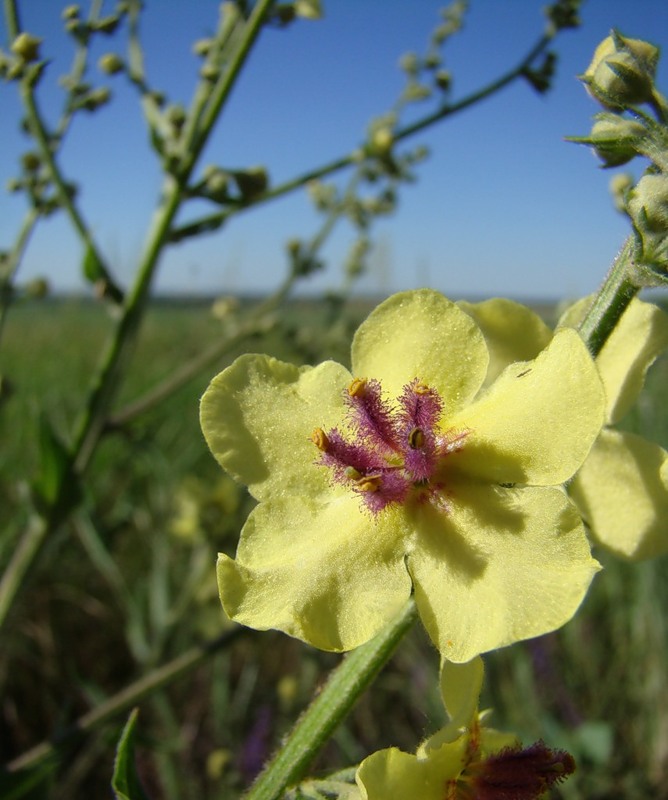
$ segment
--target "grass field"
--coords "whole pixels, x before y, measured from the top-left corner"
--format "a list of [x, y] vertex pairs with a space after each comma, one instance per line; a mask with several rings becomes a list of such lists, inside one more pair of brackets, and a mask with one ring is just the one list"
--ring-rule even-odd
[[[217, 596], [214, 569], [216, 551], [234, 552], [238, 532], [252, 504], [246, 494], [223, 475], [206, 448], [198, 424], [198, 399], [211, 377], [241, 351], [269, 352], [290, 361], [346, 360], [349, 337], [366, 309], [364, 302], [343, 309], [301, 303], [279, 317], [266, 319], [262, 333], [241, 341], [166, 400], [108, 432], [91, 465], [80, 510], [48, 545], [12, 613], [0, 652], [0, 748], [4, 763], [67, 727], [94, 706], [193, 647], [236, 627], [224, 619]], [[563, 798], [668, 798], [668, 558], [633, 566], [596, 553], [604, 566], [577, 617], [559, 632], [488, 656], [485, 704], [494, 707], [494, 726], [516, 731], [527, 745], [540, 737], [575, 754], [579, 771], [559, 790]], [[139, 767], [151, 798], [218, 798], [235, 796], [251, 780], [338, 657], [314, 650], [279, 633], [244, 631], [192, 669], [140, 699]], [[6, 387], [0, 410], [0, 561], [7, 562], [25, 522], [31, 483], [39, 470], [39, 419], [44, 414], [64, 439], [70, 434], [112, 322], [100, 306], [73, 300], [29, 304], [12, 309], [0, 348], [0, 372]], [[439, 658], [421, 630], [415, 629], [313, 767], [315, 773], [350, 765], [381, 746], [396, 745], [410, 751], [444, 720], [435, 678]], [[151, 307], [115, 406], [118, 413], [218, 341], [235, 333], [235, 319], [214, 319], [207, 304], [162, 304]], [[61, 765], [30, 797], [73, 798], [108, 797], [114, 747], [129, 708], [85, 735], [66, 740]], [[625, 425], [668, 447], [668, 359], [653, 367], [644, 394]]]

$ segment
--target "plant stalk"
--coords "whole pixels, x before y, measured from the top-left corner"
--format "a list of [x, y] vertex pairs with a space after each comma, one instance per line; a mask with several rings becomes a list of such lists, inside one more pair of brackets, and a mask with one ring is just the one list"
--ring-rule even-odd
[[598, 355], [626, 309], [640, 289], [629, 277], [631, 267], [633, 263], [634, 243], [633, 236], [629, 236], [622, 247], [587, 313], [580, 324], [578, 329], [593, 357]]
[[399, 642], [412, 626], [417, 616], [415, 602], [411, 599], [396, 618], [372, 640], [347, 654], [341, 663], [330, 675], [325, 685], [301, 717], [275, 756], [252, 785], [244, 800], [278, 800], [287, 787], [297, 782], [310, 762], [351, 709], [358, 699], [392, 655]]

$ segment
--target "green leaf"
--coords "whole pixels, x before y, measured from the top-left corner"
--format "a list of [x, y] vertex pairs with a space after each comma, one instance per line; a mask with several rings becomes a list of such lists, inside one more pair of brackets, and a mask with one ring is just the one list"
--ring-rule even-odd
[[39, 436], [40, 468], [39, 473], [32, 486], [38, 506], [42, 511], [53, 506], [57, 502], [65, 512], [79, 501], [81, 495], [78, 482], [73, 472], [70, 454], [66, 445], [54, 430], [48, 418], [42, 413], [39, 423]]
[[91, 244], [87, 244], [82, 265], [82, 271], [84, 276], [90, 283], [94, 283], [99, 280], [105, 278], [104, 270], [97, 254]]
[[117, 748], [111, 785], [117, 800], [150, 800], [142, 787], [137, 774], [134, 755], [136, 722], [138, 717], [138, 711], [136, 707], [131, 713], [121, 735]]

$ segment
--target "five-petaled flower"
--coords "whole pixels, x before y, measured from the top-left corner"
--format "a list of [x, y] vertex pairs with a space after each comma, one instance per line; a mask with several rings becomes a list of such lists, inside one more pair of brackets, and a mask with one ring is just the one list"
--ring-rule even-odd
[[598, 566], [591, 556], [580, 517], [560, 486], [583, 462], [603, 423], [604, 392], [592, 359], [575, 330], [561, 330], [535, 360], [511, 364], [489, 387], [485, 386], [490, 358], [485, 338], [471, 316], [435, 291], [421, 290], [396, 294], [376, 308], [356, 332], [352, 347], [352, 373], [335, 362], [300, 368], [263, 355], [243, 355], [213, 380], [201, 402], [201, 423], [207, 442], [220, 464], [247, 487], [259, 503], [244, 525], [235, 560], [221, 554], [217, 567], [222, 604], [231, 619], [258, 629], [278, 628], [324, 650], [351, 650], [374, 636], [402, 607], [413, 590], [423, 624], [442, 653], [452, 661], [467, 661], [477, 654], [552, 630], [567, 622], [578, 607]]
[[418, 798], [422, 800], [536, 800], [552, 787], [572, 774], [575, 768], [575, 761], [567, 751], [550, 749], [541, 741], [523, 749], [514, 735], [497, 731], [486, 726], [487, 712], [478, 712], [477, 704], [483, 677], [482, 660], [476, 659], [469, 663], [457, 665], [444, 662], [441, 675], [441, 691], [451, 719], [446, 726], [420, 745], [415, 755], [391, 748], [376, 752], [363, 761], [357, 770], [356, 779], [363, 800], [385, 800], [389, 798]]

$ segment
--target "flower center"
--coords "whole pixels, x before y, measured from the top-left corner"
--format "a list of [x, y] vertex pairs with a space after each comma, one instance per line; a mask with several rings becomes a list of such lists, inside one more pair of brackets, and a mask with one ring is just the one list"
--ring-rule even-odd
[[360, 495], [366, 507], [375, 514], [392, 504], [403, 504], [409, 501], [430, 502], [442, 510], [448, 511], [442, 467], [446, 456], [461, 449], [468, 431], [443, 431], [440, 425], [443, 404], [438, 392], [416, 378], [404, 387], [400, 396], [392, 404], [382, 397], [380, 381], [355, 378], [343, 395], [347, 408], [344, 434], [337, 427], [327, 432], [320, 428], [314, 429], [311, 439], [322, 454], [316, 463], [331, 468], [333, 481], [347, 486]]

